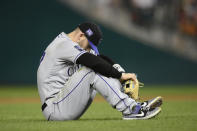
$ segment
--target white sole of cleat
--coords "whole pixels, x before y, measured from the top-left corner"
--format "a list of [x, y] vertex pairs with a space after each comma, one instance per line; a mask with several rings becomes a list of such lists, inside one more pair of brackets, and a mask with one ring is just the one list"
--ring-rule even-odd
[[126, 120], [144, 120], [153, 118], [158, 115], [161, 111], [161, 107], [157, 107], [157, 110], [151, 114], [144, 117], [130, 118], [126, 118], [124, 117], [121, 119]]

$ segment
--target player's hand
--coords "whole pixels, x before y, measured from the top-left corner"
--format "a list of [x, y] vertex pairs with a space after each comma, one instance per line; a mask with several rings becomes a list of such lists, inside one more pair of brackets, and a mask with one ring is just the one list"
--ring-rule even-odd
[[122, 73], [122, 75], [120, 79], [121, 83], [122, 82], [129, 80], [133, 80], [135, 84], [136, 82], [137, 84], [137, 78], [135, 74], [133, 73]]

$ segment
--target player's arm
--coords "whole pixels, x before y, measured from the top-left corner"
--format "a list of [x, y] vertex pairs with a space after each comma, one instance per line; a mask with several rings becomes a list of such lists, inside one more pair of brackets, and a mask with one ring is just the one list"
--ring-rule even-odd
[[88, 52], [87, 52], [80, 47], [80, 46], [76, 44], [72, 45], [74, 44], [72, 42], [68, 42], [65, 44], [64, 40], [61, 44], [61, 48], [59, 50], [58, 55], [59, 53], [58, 58], [61, 60], [67, 60], [77, 64], [81, 64], [90, 68], [94, 70], [94, 71], [99, 73], [107, 77], [111, 77], [116, 78], [121, 80], [119, 81], [123, 81], [126, 80], [131, 79], [135, 80], [135, 75], [131, 73], [122, 73], [117, 70], [110, 64], [105, 60]]
[[97, 72], [107, 77], [111, 77], [119, 79], [122, 81], [130, 79], [134, 79], [132, 80], [136, 81], [136, 77], [135, 74], [129, 73], [121, 73], [105, 60], [99, 57], [94, 55], [87, 52], [87, 53], [82, 54], [76, 61], [77, 64], [81, 64], [90, 68], [96, 72]]
[[117, 70], [120, 72], [125, 73], [125, 71], [119, 64], [115, 63], [112, 59], [107, 56], [100, 54], [102, 55], [97, 55], [100, 57], [105, 60], [110, 64]]
[[114, 65], [115, 63], [112, 59], [107, 56], [106, 56], [102, 54], [99, 54], [101, 55], [97, 55], [108, 62], [109, 64]]
[[107, 77], [111, 77], [119, 79], [121, 78], [122, 73], [121, 73], [114, 68], [112, 68], [114, 67], [105, 60], [99, 57], [87, 52], [87, 53], [82, 54], [77, 60], [76, 62], [77, 64], [81, 64], [90, 68], [96, 72], [97, 72]]

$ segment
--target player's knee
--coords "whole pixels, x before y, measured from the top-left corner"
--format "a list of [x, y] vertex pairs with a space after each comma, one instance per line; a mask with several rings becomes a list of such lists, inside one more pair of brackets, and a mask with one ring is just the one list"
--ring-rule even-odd
[[92, 77], [90, 78], [94, 78], [96, 74], [93, 70], [85, 66], [82, 66], [82, 67], [78, 69], [77, 73], [76, 73], [73, 75], [77, 77], [80, 76], [84, 76], [82, 75], [86, 76], [87, 75]]
[[90, 72], [90, 71], [95, 72], [93, 70], [85, 66], [83, 66], [77, 70], [79, 71]]

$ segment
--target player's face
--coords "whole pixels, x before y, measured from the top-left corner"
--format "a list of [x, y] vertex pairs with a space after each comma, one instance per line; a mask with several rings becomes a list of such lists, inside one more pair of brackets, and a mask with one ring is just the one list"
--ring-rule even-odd
[[85, 36], [84, 34], [83, 37], [82, 35], [79, 42], [78, 42], [81, 48], [85, 49], [85, 50], [89, 48], [89, 44], [88, 40]]

